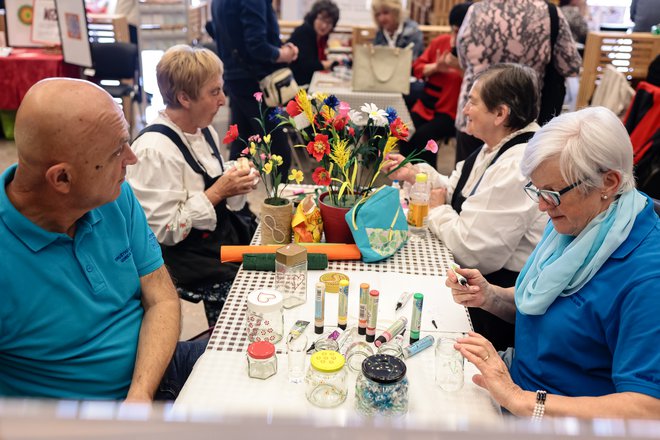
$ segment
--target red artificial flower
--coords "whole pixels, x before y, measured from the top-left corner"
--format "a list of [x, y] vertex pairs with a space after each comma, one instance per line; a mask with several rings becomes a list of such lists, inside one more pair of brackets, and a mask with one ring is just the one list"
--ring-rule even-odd
[[349, 119], [348, 116], [343, 117], [339, 116], [337, 116], [333, 121], [333, 125], [335, 129], [335, 130], [340, 131], [344, 129], [347, 124]]
[[405, 141], [409, 134], [408, 128], [398, 116], [390, 125], [390, 130], [393, 136], [400, 140]]
[[328, 171], [322, 167], [317, 167], [314, 171], [312, 177], [313, 182], [317, 185], [322, 185], [326, 186], [331, 184], [331, 178]]
[[351, 127], [349, 127], [348, 130], [349, 135], [351, 136], [355, 136], [355, 130]]
[[317, 161], [321, 161], [325, 154], [330, 154], [330, 146], [328, 140], [328, 136], [321, 134], [317, 134], [314, 139], [315, 140], [308, 143], [307, 148], [308, 153], [312, 155]]
[[223, 140], [223, 144], [228, 144], [234, 141], [238, 138], [238, 128], [236, 124], [232, 124], [234, 125], [230, 125], [229, 129], [226, 134]]
[[286, 112], [292, 117], [299, 115], [302, 111], [300, 107], [295, 99], [293, 99], [287, 103], [286, 108]]

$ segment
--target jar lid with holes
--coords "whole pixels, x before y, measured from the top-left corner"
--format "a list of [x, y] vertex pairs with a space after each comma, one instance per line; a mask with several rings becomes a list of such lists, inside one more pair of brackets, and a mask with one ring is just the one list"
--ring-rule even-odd
[[326, 350], [315, 352], [311, 357], [311, 366], [317, 371], [325, 373], [333, 373], [342, 369], [345, 363], [345, 357], [336, 351]]
[[249, 356], [254, 359], [267, 359], [271, 357], [275, 354], [275, 346], [271, 342], [265, 341], [252, 342], [254, 343], [249, 344], [247, 351]]
[[405, 376], [407, 368], [404, 362], [400, 359], [390, 355], [384, 354], [378, 354], [367, 357], [362, 364], [362, 372], [366, 378], [378, 383], [385, 384], [389, 384], [401, 381]]
[[248, 296], [247, 300], [248, 310], [258, 313], [266, 313], [279, 311], [282, 307], [283, 296], [277, 289], [265, 288], [251, 292]]

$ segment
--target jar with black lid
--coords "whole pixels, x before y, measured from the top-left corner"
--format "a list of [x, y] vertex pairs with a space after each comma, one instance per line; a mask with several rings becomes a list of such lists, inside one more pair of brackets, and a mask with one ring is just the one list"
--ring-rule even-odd
[[366, 415], [377, 415], [395, 416], [405, 414], [408, 409], [408, 380], [406, 376], [406, 365], [402, 360], [388, 354], [375, 354], [363, 360], [361, 372], [356, 380], [356, 406], [359, 412]]

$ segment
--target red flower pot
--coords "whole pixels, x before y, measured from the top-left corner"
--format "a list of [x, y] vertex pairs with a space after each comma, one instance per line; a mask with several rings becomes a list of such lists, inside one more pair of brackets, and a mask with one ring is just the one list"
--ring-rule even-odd
[[353, 237], [345, 218], [346, 213], [352, 208], [337, 207], [324, 203], [324, 199], [329, 195], [327, 191], [319, 196], [319, 206], [321, 214], [325, 236], [325, 242], [330, 243], [346, 243], [350, 244], [354, 243]]

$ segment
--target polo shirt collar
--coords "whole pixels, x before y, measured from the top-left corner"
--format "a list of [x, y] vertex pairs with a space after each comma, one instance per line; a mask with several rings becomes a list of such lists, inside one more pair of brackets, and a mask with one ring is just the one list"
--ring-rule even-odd
[[[7, 184], [13, 180], [17, 166], [16, 163], [7, 169], [0, 177], [0, 217], [10, 231], [29, 248], [35, 252], [39, 251], [59, 239], [72, 239], [67, 234], [48, 231], [35, 224], [16, 209], [7, 196], [6, 189]], [[94, 209], [84, 215], [78, 222], [78, 230], [85, 225], [93, 226], [102, 219], [102, 214], [96, 209]]]

